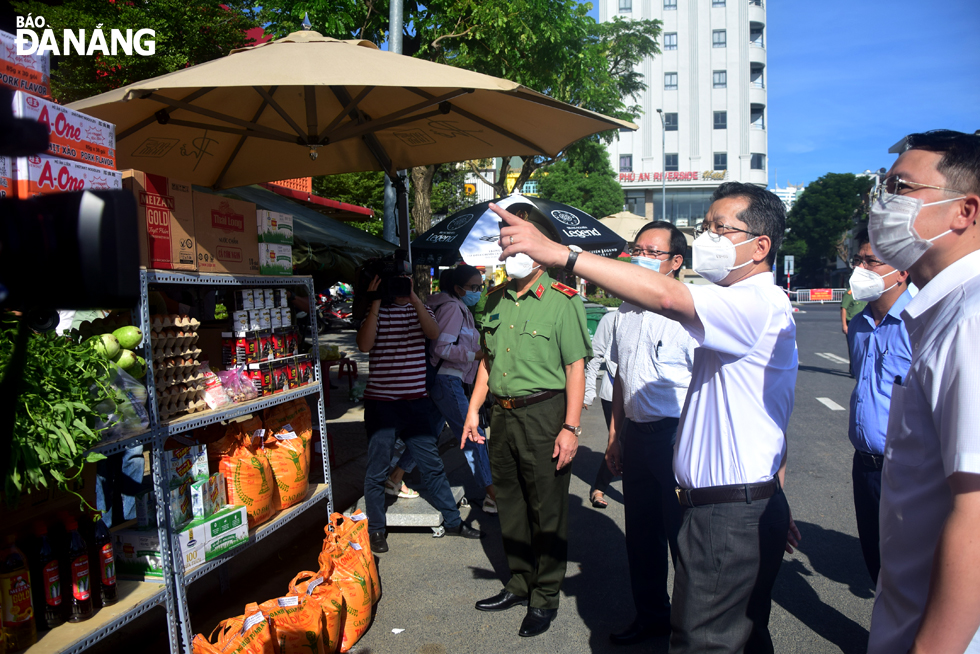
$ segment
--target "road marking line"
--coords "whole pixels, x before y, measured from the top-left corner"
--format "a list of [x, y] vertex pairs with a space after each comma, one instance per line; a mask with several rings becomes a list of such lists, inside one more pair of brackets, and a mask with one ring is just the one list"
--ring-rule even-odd
[[820, 353], [816, 353], [816, 355], [832, 362], [840, 364], [849, 365], [850, 362], [846, 359], [837, 355], [830, 353]]
[[817, 397], [817, 401], [824, 405], [828, 408], [833, 411], [846, 411], [845, 407], [840, 406], [829, 398], [823, 397]]

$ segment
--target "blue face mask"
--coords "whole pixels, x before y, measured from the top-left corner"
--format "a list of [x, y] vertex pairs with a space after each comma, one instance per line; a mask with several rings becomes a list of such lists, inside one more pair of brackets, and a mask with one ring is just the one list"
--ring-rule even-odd
[[465, 295], [460, 298], [467, 307], [471, 307], [476, 305], [479, 301], [481, 297], [481, 292], [477, 291], [467, 291]]
[[660, 273], [660, 268], [661, 260], [645, 257], [639, 257], [635, 256], [631, 258], [631, 263], [638, 265], [642, 267]]

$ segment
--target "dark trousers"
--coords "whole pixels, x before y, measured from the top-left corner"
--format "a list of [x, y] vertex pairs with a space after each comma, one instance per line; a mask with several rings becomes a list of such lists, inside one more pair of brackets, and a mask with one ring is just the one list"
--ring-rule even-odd
[[507, 410], [497, 406], [492, 409], [489, 444], [489, 454], [505, 554], [512, 576], [505, 586], [506, 590], [516, 595], [529, 598], [529, 606], [536, 608], [553, 609], [559, 606], [559, 591], [566, 572], [568, 528], [568, 494], [571, 466], [556, 471], [557, 460], [552, 457], [556, 438], [564, 423], [566, 403], [564, 393], [527, 407]]
[[[615, 476], [609, 468], [604, 459], [600, 463], [595, 480], [590, 490], [590, 497], [596, 490], [604, 494], [607, 490], [609, 485]], [[607, 430], [607, 434], [611, 423], [612, 411], [612, 402], [600, 399], [605, 419]]]
[[865, 562], [874, 584], [876, 585], [880, 568], [879, 532], [879, 508], [881, 493], [881, 468], [864, 460], [856, 450], [852, 466], [852, 476], [855, 512], [860, 542]]
[[789, 508], [781, 488], [772, 498], [746, 503], [724, 503], [685, 508], [678, 540], [679, 547], [672, 600], [670, 654], [773, 653], [773, 647], [768, 628], [771, 606], [771, 591], [782, 560], [789, 524]]
[[670, 418], [651, 423], [635, 423], [627, 420], [621, 436], [622, 444], [623, 486], [626, 529], [626, 543], [632, 592], [637, 622], [648, 624], [668, 622], [671, 611], [668, 589], [668, 548], [675, 566], [678, 547], [677, 537], [682, 519], [682, 508], [678, 501], [672, 463], [678, 419]]

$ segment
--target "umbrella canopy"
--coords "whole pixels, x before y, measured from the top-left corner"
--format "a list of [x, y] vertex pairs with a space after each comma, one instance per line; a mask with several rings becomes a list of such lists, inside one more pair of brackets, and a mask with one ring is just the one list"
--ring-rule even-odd
[[449, 216], [434, 227], [416, 238], [412, 245], [412, 259], [416, 264], [434, 266], [453, 266], [461, 259], [468, 264], [476, 266], [499, 265], [502, 250], [499, 246], [499, 216], [488, 208], [492, 202], [505, 209], [521, 204], [530, 204], [539, 214], [538, 219], [545, 219], [559, 236], [563, 244], [580, 246], [583, 250], [605, 257], [618, 257], [626, 245], [626, 241], [602, 223], [579, 209], [559, 203], [515, 193], [509, 196], [478, 204]]
[[213, 188], [227, 188], [280, 179], [382, 169], [392, 177], [396, 170], [416, 166], [508, 155], [556, 155], [570, 143], [597, 132], [637, 126], [554, 100], [513, 82], [380, 50], [370, 41], [339, 41], [312, 31], [298, 31], [278, 40], [234, 51], [228, 56], [141, 82], [71, 104], [71, 108], [116, 124], [118, 166], [135, 168]]
[[610, 228], [617, 234], [628, 242], [632, 243], [638, 231], [645, 225], [651, 222], [645, 218], [627, 211], [623, 211], [600, 219], [600, 222]]

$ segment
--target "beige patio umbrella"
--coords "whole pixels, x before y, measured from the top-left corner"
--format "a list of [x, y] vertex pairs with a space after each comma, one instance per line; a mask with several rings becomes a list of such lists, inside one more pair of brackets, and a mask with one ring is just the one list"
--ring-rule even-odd
[[610, 228], [618, 235], [629, 243], [633, 243], [636, 233], [645, 225], [651, 221], [643, 217], [628, 211], [623, 211], [600, 219], [600, 222]]
[[632, 124], [562, 103], [513, 82], [380, 50], [369, 41], [339, 41], [311, 31], [300, 31], [278, 40], [234, 51], [226, 57], [144, 81], [74, 103], [69, 107], [116, 124], [118, 168], [134, 168], [214, 188], [228, 188], [272, 180], [382, 169], [391, 177], [399, 168], [508, 155], [554, 156], [570, 143], [597, 132], [620, 128], [637, 129]]

